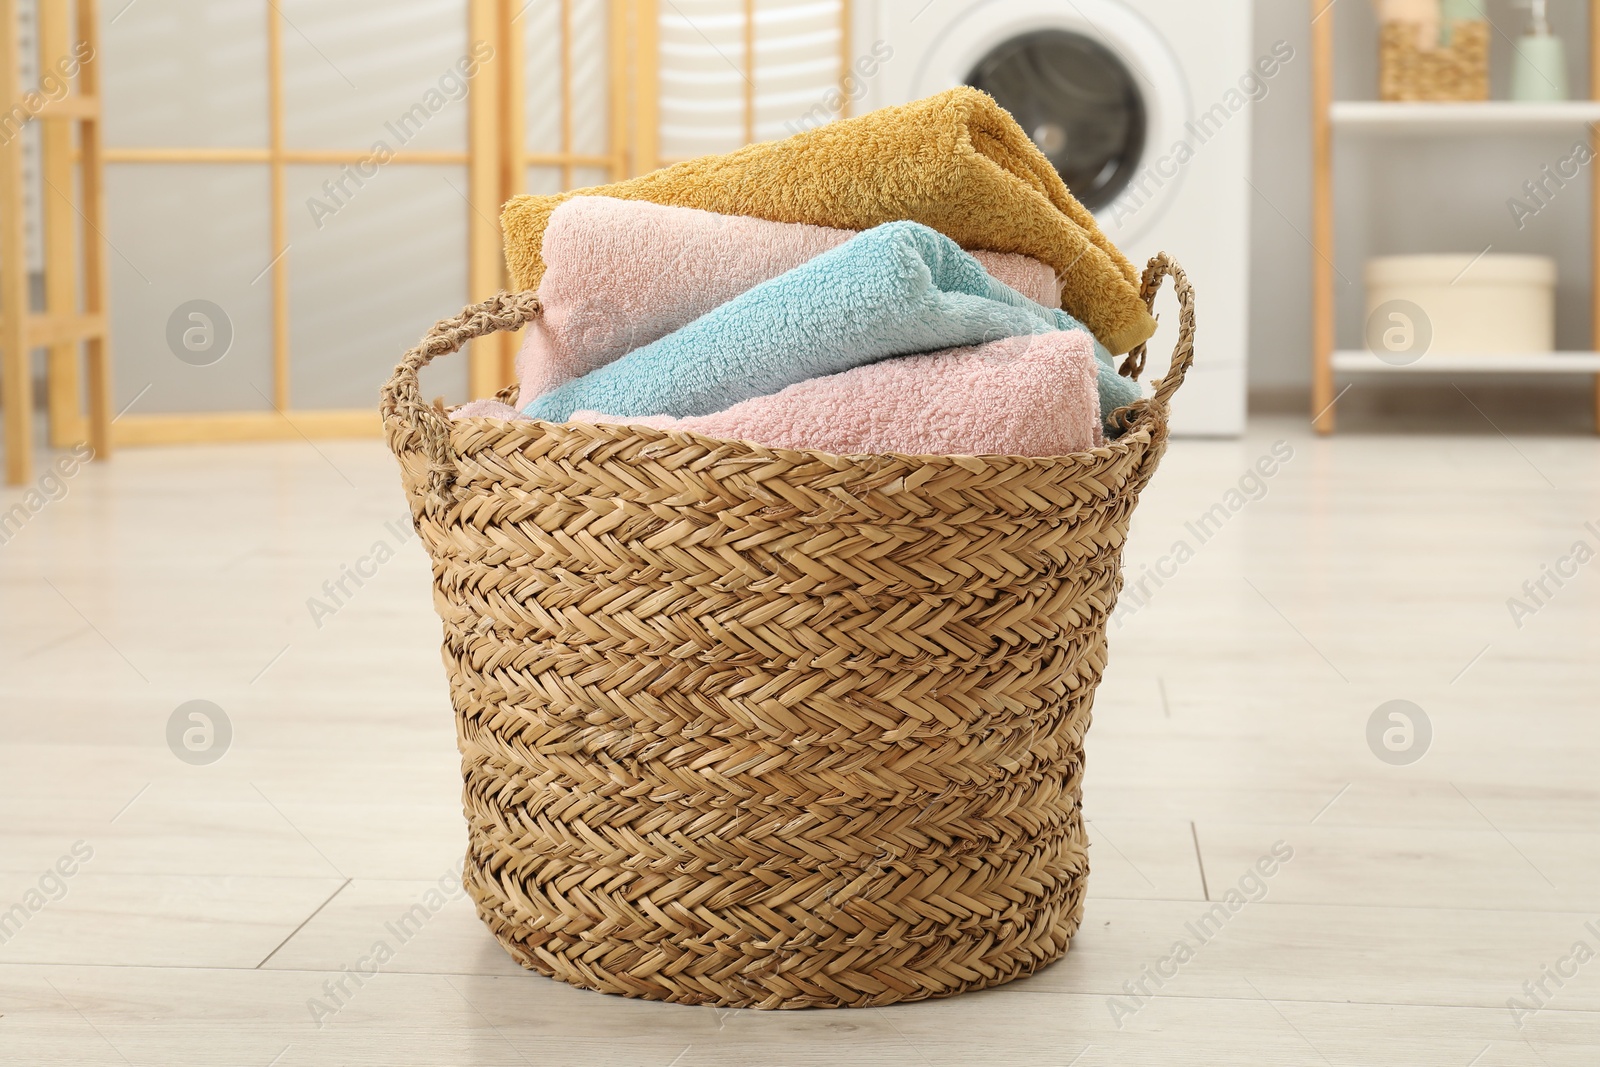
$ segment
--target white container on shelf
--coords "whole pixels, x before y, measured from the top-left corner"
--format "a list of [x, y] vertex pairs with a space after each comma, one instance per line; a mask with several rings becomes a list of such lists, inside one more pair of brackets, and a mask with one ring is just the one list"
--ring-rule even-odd
[[[1554, 350], [1554, 299], [1557, 274], [1554, 260], [1540, 255], [1451, 255], [1382, 256], [1367, 261], [1365, 273], [1369, 346], [1388, 331], [1415, 331], [1417, 347], [1434, 353], [1493, 354], [1549, 352]], [[1394, 343], [1378, 341], [1393, 350]]]

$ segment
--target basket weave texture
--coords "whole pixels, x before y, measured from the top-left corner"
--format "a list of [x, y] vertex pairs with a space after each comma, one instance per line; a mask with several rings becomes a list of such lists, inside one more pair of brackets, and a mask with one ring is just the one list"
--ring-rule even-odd
[[[1153, 397], [1122, 411], [1129, 429], [1110, 446], [1063, 457], [848, 455], [782, 450], [643, 428], [471, 419], [453, 423], [418, 394], [417, 369], [475, 337], [520, 326], [540, 311], [533, 293], [501, 294], [439, 324], [404, 360], [383, 392], [383, 420], [432, 569], [463, 768], [469, 841], [464, 883], [489, 929], [522, 965], [582, 987], [655, 1000], [769, 1008], [882, 1005], [990, 986], [1030, 974], [1064, 954], [1081, 920], [1088, 865], [1080, 798], [1092, 697], [1106, 662], [1105, 626], [1121, 585], [1120, 556], [1130, 516], [1166, 445], [1168, 404], [1193, 358], [1193, 295], [1180, 267], [1160, 255], [1144, 275], [1146, 304], [1169, 273], [1182, 303], [1178, 351]], [[1143, 346], [1122, 367], [1138, 375]]]
[[1384, 101], [1481, 101], [1489, 99], [1489, 63], [1490, 25], [1484, 20], [1459, 20], [1451, 23], [1451, 44], [1424, 47], [1419, 44], [1417, 24], [1392, 20], [1383, 23], [1380, 30], [1380, 99]]

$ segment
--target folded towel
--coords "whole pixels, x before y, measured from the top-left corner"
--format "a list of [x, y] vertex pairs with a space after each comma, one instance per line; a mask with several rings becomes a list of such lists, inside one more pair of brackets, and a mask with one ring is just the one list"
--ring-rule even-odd
[[[546, 269], [538, 290], [544, 313], [529, 324], [517, 361], [519, 408], [558, 385], [589, 372], [686, 325], [743, 292], [846, 242], [856, 231], [766, 220], [606, 197], [577, 197], [556, 208], [544, 233], [542, 254]], [[1043, 307], [1059, 307], [1059, 293], [1053, 270], [1040, 261], [1016, 254], [981, 251], [972, 253], [990, 274]]]
[[[866, 231], [842, 245], [744, 293], [679, 330], [586, 375], [563, 384], [523, 406], [525, 415], [550, 421], [566, 421], [576, 409], [600, 410], [619, 417], [706, 415], [802, 381], [895, 356], [982, 343], [1011, 336], [1082, 328], [1069, 314], [1039, 306], [992, 278], [951, 240], [916, 222], [894, 222]], [[1136, 384], [1113, 373], [1100, 375], [1102, 405], [1107, 413], [1138, 395]]]
[[1434, 51], [1440, 43], [1441, 10], [1439, 0], [1375, 0], [1380, 22], [1398, 21], [1415, 24], [1417, 47], [1421, 50]]
[[914, 103], [832, 123], [778, 142], [755, 144], [724, 156], [706, 156], [619, 183], [552, 196], [520, 196], [509, 200], [501, 214], [508, 266], [517, 288], [537, 289], [545, 269], [539, 250], [551, 212], [564, 200], [587, 194], [697, 208], [724, 214], [859, 230], [902, 218], [922, 222], [966, 247], [1027, 255], [1047, 263], [1061, 279], [1061, 304], [1114, 352], [1123, 353], [1153, 334], [1156, 325], [1138, 294], [1138, 274], [1069, 192], [1056, 171], [1007, 112], [980, 90], [962, 86]]
[[1055, 456], [1103, 445], [1095, 379], [1097, 366], [1090, 337], [1080, 330], [1013, 337], [978, 346], [892, 359], [792, 385], [775, 394], [747, 400], [719, 413], [679, 419], [663, 416], [620, 419], [592, 410], [574, 413], [574, 421], [641, 425], [789, 449], [815, 449], [841, 454], [904, 453], [910, 454]]

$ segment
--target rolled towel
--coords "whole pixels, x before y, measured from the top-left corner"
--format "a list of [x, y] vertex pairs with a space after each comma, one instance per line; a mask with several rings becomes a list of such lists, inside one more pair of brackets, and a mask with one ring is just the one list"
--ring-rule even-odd
[[684, 430], [726, 440], [742, 440], [777, 448], [822, 450], [839, 454], [905, 453], [910, 454], [1055, 456], [1103, 445], [1095, 380], [1097, 366], [1091, 338], [1082, 330], [1006, 338], [983, 345], [892, 359], [792, 385], [775, 394], [754, 398], [713, 414], [679, 419], [663, 416], [620, 419], [594, 410], [574, 413], [573, 421], [641, 425], [667, 430]]
[[1417, 49], [1424, 51], [1433, 51], [1441, 45], [1440, 33], [1442, 14], [1440, 0], [1375, 0], [1380, 22], [1401, 22], [1414, 24], [1416, 32]]
[[622, 182], [550, 196], [517, 196], [501, 212], [507, 263], [517, 288], [538, 289], [545, 267], [540, 252], [546, 224], [559, 203], [578, 195], [597, 195], [697, 208], [724, 214], [859, 230], [902, 218], [924, 223], [968, 248], [1024, 254], [1047, 263], [1060, 278], [1061, 304], [1114, 352], [1127, 351], [1154, 333], [1155, 323], [1139, 294], [1139, 275], [1068, 190], [1055, 169], [1011, 116], [986, 94], [970, 87], [959, 87], [915, 102], [828, 124], [781, 141], [751, 145], [727, 155], [702, 157]]
[[[894, 222], [866, 231], [842, 245], [744, 293], [679, 330], [586, 375], [558, 386], [523, 407], [524, 413], [539, 420], [564, 421], [576, 410], [599, 410], [620, 417], [706, 415], [811, 378], [833, 374], [888, 357], [977, 344], [1012, 336], [1082, 328], [1069, 314], [1039, 306], [992, 278], [951, 240], [916, 222]], [[1113, 373], [1099, 375], [1100, 404], [1106, 413], [1138, 396], [1136, 384]]]
[[[607, 197], [577, 197], [558, 206], [544, 232], [542, 253], [546, 268], [538, 292], [544, 313], [529, 324], [517, 361], [520, 408], [558, 385], [611, 362], [686, 325], [743, 292], [840, 245], [856, 235], [856, 231], [744, 217]], [[1059, 308], [1059, 293], [1053, 270], [1041, 261], [1010, 253], [979, 251], [972, 253], [990, 274], [1043, 307]]]

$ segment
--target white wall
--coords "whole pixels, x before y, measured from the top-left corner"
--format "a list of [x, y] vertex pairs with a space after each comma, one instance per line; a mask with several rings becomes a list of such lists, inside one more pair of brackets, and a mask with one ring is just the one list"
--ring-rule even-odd
[[[1369, 255], [1438, 252], [1536, 253], [1556, 256], [1559, 274], [1557, 345], [1564, 348], [1589, 349], [1589, 190], [1584, 178], [1566, 188], [1520, 232], [1506, 204], [1543, 165], [1567, 156], [1577, 134], [1509, 134], [1477, 139], [1362, 139], [1343, 133], [1335, 143], [1337, 211], [1335, 264], [1349, 283], [1339, 282], [1339, 344], [1355, 348], [1361, 343], [1362, 264]], [[1252, 183], [1257, 187], [1252, 218], [1250, 380], [1252, 391], [1273, 393], [1310, 386], [1311, 219], [1311, 108], [1310, 3], [1299, 0], [1256, 0], [1256, 52], [1286, 38], [1298, 56], [1273, 83], [1270, 95], [1256, 106]], [[1327, 14], [1336, 24], [1336, 97], [1356, 99], [1376, 98], [1376, 28], [1370, 0], [1338, 0]], [[1579, 0], [1551, 0], [1551, 16], [1557, 33], [1565, 37], [1574, 95], [1587, 95], [1586, 6]], [[1511, 39], [1521, 35], [1527, 16], [1507, 0], [1484, 0], [1496, 28], [1491, 58], [1492, 96], [1506, 95]]]

